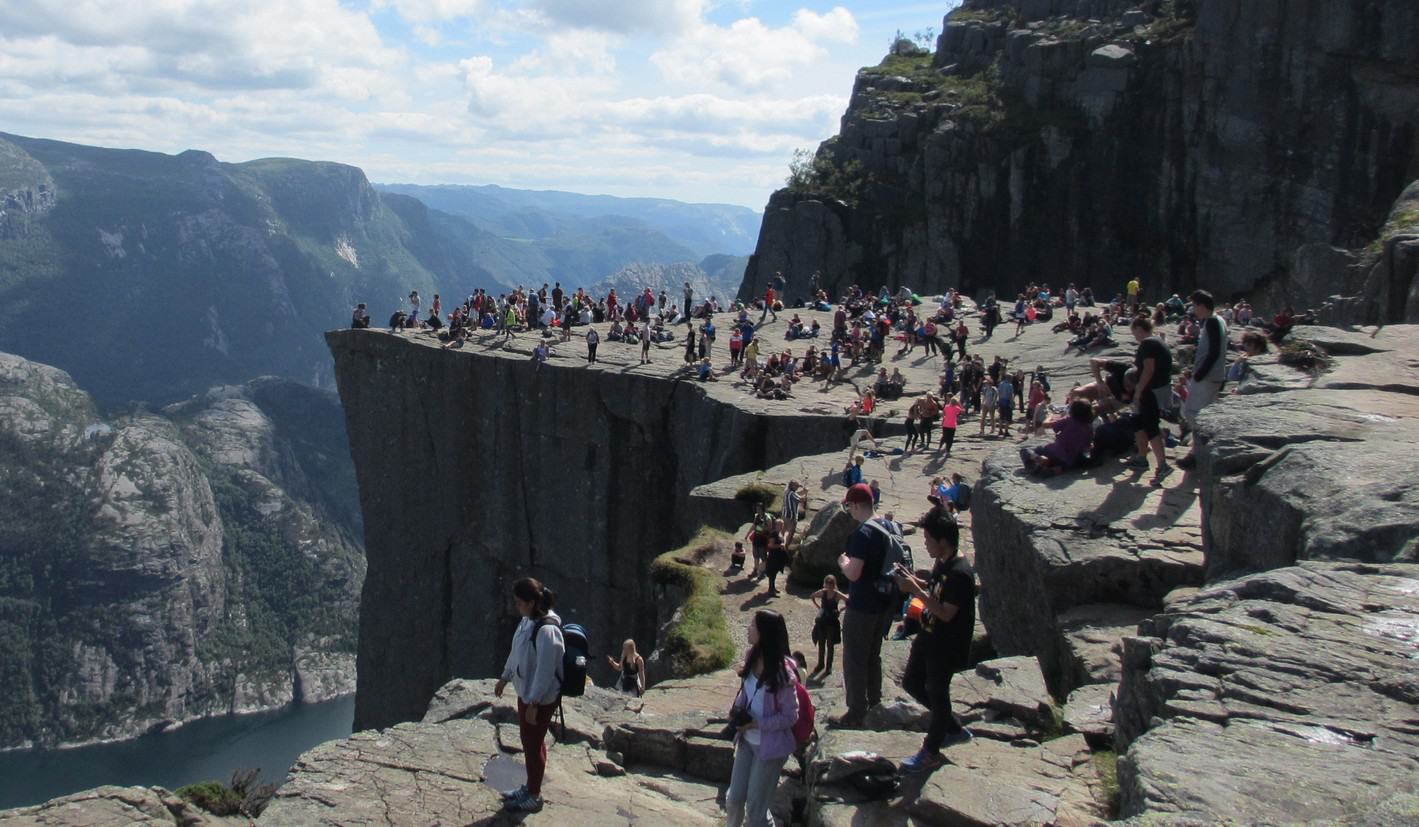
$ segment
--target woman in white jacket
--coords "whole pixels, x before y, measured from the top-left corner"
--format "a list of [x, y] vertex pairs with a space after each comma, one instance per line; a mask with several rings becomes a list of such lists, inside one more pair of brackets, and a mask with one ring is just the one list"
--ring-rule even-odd
[[559, 617], [553, 610], [556, 594], [537, 580], [524, 577], [513, 584], [514, 607], [522, 618], [513, 637], [512, 646], [502, 674], [494, 689], [495, 695], [500, 698], [507, 684], [512, 683], [518, 699], [518, 719], [521, 742], [527, 770], [527, 784], [504, 795], [504, 808], [511, 812], [538, 812], [542, 807], [541, 787], [546, 765], [546, 737], [560, 691], [561, 671], [565, 647]]

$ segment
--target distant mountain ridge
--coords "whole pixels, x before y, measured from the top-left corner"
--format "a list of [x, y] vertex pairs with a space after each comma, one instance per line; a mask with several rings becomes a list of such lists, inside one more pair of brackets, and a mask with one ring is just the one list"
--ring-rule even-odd
[[667, 263], [698, 260], [713, 254], [747, 256], [755, 249], [762, 214], [748, 208], [722, 204], [696, 204], [656, 198], [632, 198], [553, 191], [511, 189], [495, 185], [450, 185], [374, 184], [380, 192], [396, 192], [417, 198], [432, 208], [468, 218], [485, 230], [505, 238], [546, 240], [563, 236], [594, 235], [606, 225], [630, 229], [644, 229], [690, 252], [667, 262], [656, 258], [641, 258], [636, 263]]
[[[513, 286], [549, 283], [589, 287], [633, 265], [707, 264], [723, 270], [726, 255], [747, 251], [757, 237], [758, 215], [748, 208], [474, 187], [374, 188], [358, 167], [275, 157], [231, 165], [195, 149], [176, 155], [85, 146], [0, 133], [0, 349], [62, 368], [105, 407], [136, 401], [164, 404], [222, 385], [271, 374], [323, 387], [333, 386], [330, 358], [319, 333], [347, 325], [352, 305], [364, 300], [379, 324], [414, 290], [452, 302], [481, 287], [498, 293]], [[730, 265], [730, 271], [705, 275], [708, 281], [739, 280], [743, 265]]]

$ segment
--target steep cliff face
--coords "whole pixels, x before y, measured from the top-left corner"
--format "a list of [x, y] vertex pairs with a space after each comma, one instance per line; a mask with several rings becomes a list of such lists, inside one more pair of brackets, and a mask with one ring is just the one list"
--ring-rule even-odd
[[556, 360], [539, 368], [524, 355], [505, 351], [441, 351], [433, 339], [368, 331], [328, 333], [360, 488], [368, 563], [360, 619], [356, 728], [379, 727], [420, 717], [434, 692], [453, 676], [494, 676], [501, 667], [513, 622], [507, 588], [516, 576], [535, 575], [559, 590], [563, 615], [593, 630], [595, 653], [628, 636], [648, 640], [655, 634], [655, 592], [647, 571], [654, 556], [688, 540], [684, 513], [690, 489], [700, 483], [843, 445], [839, 419], [808, 415], [767, 415], [743, 409], [741, 390], [631, 373], [618, 365], [587, 368]]
[[905, 284], [922, 289], [1015, 290], [1026, 279], [1087, 284], [1109, 296], [1136, 273], [1149, 297], [1204, 283], [1222, 294], [1316, 306], [1346, 279], [1333, 265], [1298, 281], [1297, 250], [1308, 243], [1355, 250], [1373, 242], [1400, 191], [1419, 174], [1419, 45], [1411, 35], [1419, 24], [1419, 8], [1400, 0], [1261, 2], [1202, 0], [1132, 3], [1097, 0], [968, 0], [947, 19], [935, 53], [895, 54], [859, 74], [839, 135], [820, 146], [816, 165], [771, 199], [741, 294], [758, 294], [776, 271], [784, 272], [794, 296], [819, 269], [827, 286]]
[[[140, 412], [103, 421], [92, 399], [62, 371], [6, 354], [0, 354], [0, 598], [0, 747], [60, 744], [135, 736], [153, 728], [212, 714], [257, 710], [298, 700], [317, 700], [352, 691], [355, 603], [362, 572], [358, 514], [325, 507], [310, 490], [324, 486], [333, 500], [352, 487], [351, 470], [339, 448], [344, 440], [333, 397], [284, 382], [265, 381], [238, 388], [224, 388], [156, 414]], [[333, 435], [302, 422], [331, 422]]]

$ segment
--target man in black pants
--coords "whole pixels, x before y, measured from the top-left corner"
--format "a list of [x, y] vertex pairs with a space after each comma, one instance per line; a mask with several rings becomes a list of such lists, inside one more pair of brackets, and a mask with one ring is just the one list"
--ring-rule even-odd
[[852, 518], [860, 524], [848, 539], [846, 551], [838, 557], [838, 566], [849, 581], [847, 607], [842, 618], [843, 653], [842, 668], [847, 710], [828, 722], [838, 728], [856, 728], [863, 726], [869, 708], [880, 705], [882, 690], [881, 646], [892, 622], [892, 597], [878, 589], [880, 578], [890, 591], [890, 580], [881, 578], [884, 558], [888, 550], [888, 530], [875, 518], [872, 488], [860, 482], [849, 487], [843, 502]]
[[1153, 324], [1147, 316], [1140, 315], [1132, 321], [1131, 330], [1138, 344], [1134, 364], [1138, 371], [1138, 379], [1133, 401], [1136, 455], [1124, 463], [1127, 468], [1147, 469], [1150, 449], [1156, 463], [1151, 484], [1155, 487], [1161, 487], [1163, 480], [1174, 469], [1167, 463], [1164, 439], [1161, 428], [1161, 415], [1165, 400], [1171, 401], [1171, 382], [1172, 360], [1171, 351], [1161, 339], [1153, 335]]
[[905, 593], [923, 603], [921, 631], [914, 640], [902, 681], [903, 689], [931, 712], [930, 724], [921, 750], [902, 764], [903, 771], [914, 772], [927, 770], [942, 763], [941, 747], [970, 742], [973, 734], [961, 725], [952, 711], [949, 692], [952, 676], [967, 665], [973, 632], [976, 592], [974, 574], [969, 564], [958, 552], [959, 528], [945, 507], [937, 505], [921, 520], [926, 550], [935, 563], [929, 578], [924, 582], [903, 565], [898, 565], [898, 586]]

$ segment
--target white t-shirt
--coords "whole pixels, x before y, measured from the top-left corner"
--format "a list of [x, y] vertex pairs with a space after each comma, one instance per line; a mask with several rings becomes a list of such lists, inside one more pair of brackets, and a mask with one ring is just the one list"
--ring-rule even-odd
[[[759, 721], [765, 716], [767, 699], [770, 694], [767, 690], [761, 688], [759, 680], [751, 672], [744, 678], [743, 685], [744, 696], [749, 702], [749, 712], [755, 721]], [[745, 740], [754, 747], [759, 747], [761, 739], [761, 732], [757, 727], [744, 733]]]

